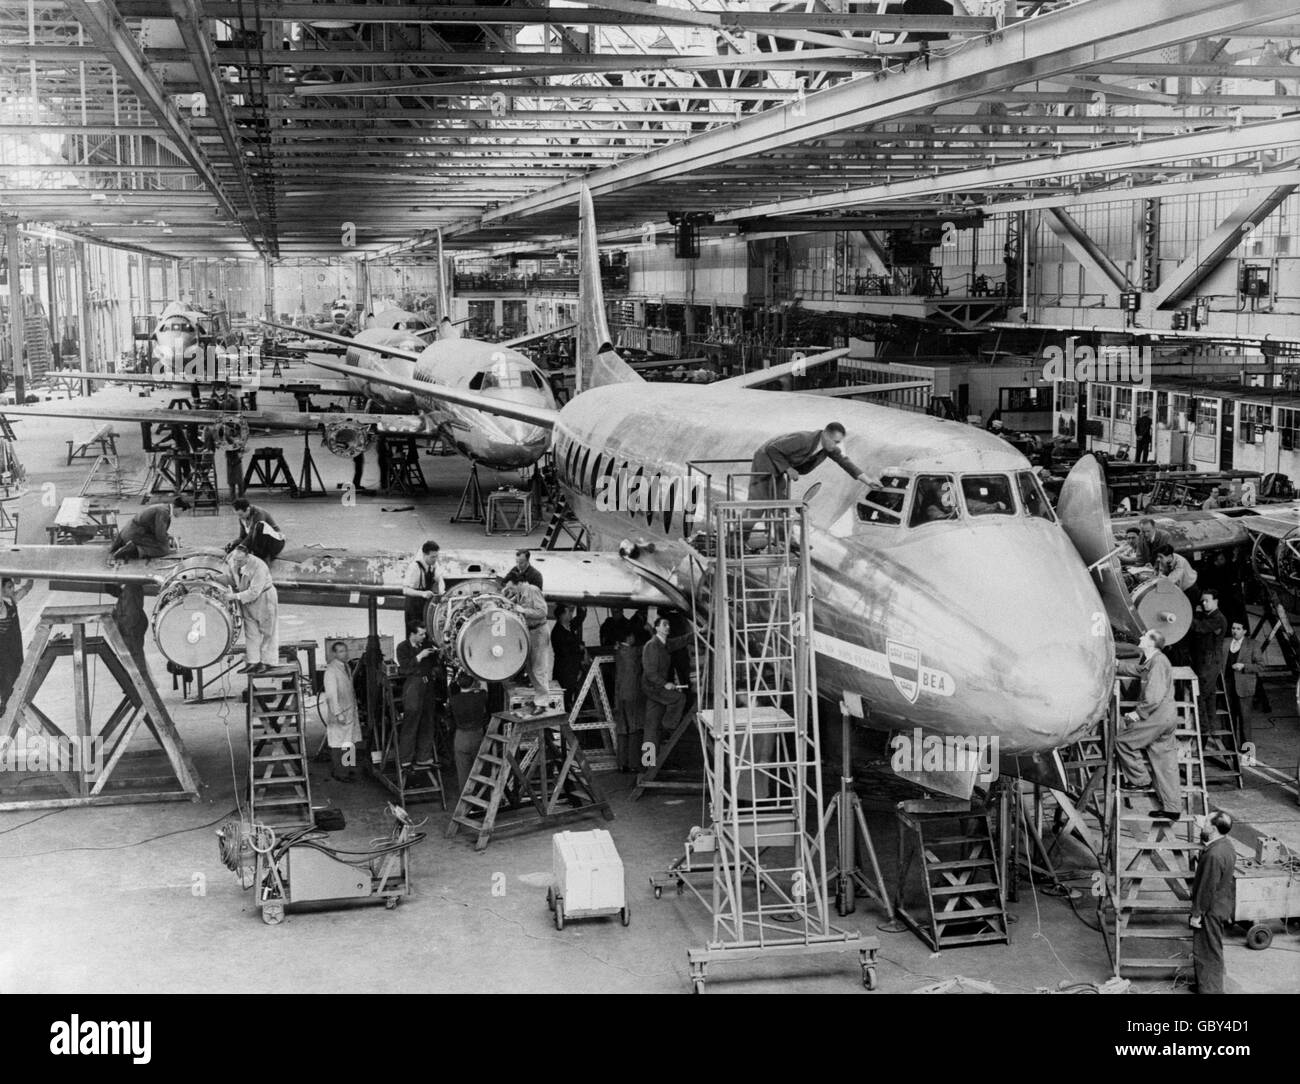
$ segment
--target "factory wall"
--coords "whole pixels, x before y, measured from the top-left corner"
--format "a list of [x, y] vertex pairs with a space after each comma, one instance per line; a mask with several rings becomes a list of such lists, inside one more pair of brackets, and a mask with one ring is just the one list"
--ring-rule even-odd
[[[1237, 289], [1239, 268], [1244, 264], [1267, 267], [1272, 271], [1274, 296], [1271, 311], [1300, 315], [1300, 196], [1293, 194], [1243, 239], [1236, 249], [1194, 290], [1194, 296], [1208, 298], [1212, 312], [1235, 312], [1244, 307]], [[1102, 304], [1106, 287], [1089, 277], [1044, 222], [1042, 211], [1028, 215], [1028, 235], [1032, 257], [1029, 298], [1031, 321], [1037, 308], [1093, 308]], [[1163, 282], [1229, 214], [1245, 200], [1261, 200], [1268, 189], [1166, 196], [1160, 199], [1157, 254]], [[1142, 203], [1136, 200], [1071, 208], [1070, 213], [1106, 256], [1134, 283], [1142, 283]]]
[[629, 249], [629, 296], [663, 300], [671, 303], [714, 304], [731, 307], [743, 307], [748, 303], [749, 277], [747, 246], [743, 240], [727, 238], [715, 243], [702, 243], [698, 260], [687, 260], [675, 258], [671, 245], [644, 246]]

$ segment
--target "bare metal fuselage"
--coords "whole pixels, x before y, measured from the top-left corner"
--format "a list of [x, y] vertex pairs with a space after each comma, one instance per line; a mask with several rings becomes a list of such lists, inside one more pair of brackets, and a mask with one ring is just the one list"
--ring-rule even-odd
[[[970, 517], [911, 528], [859, 522], [855, 509], [864, 487], [828, 461], [792, 487], [798, 497], [820, 482], [809, 501], [819, 694], [832, 699], [856, 692], [871, 706], [870, 724], [886, 728], [919, 726], [940, 735], [997, 736], [1003, 753], [1052, 749], [1074, 739], [1104, 713], [1113, 683], [1113, 642], [1096, 589], [1059, 524], [1027, 515]], [[691, 551], [686, 539], [702, 522], [689, 520], [683, 498], [671, 514], [611, 508], [608, 494], [599, 500], [589, 477], [596, 452], [617, 458], [617, 471], [660, 476], [659, 492], [674, 478], [685, 497], [692, 461], [741, 460], [713, 467], [715, 497], [722, 497], [725, 473], [746, 471], [753, 452], [773, 435], [821, 429], [833, 419], [848, 427], [847, 454], [867, 473], [1012, 473], [1030, 468], [1025, 458], [999, 438], [965, 425], [865, 404], [751, 390], [628, 383], [591, 389], [565, 405], [554, 435], [557, 464], [575, 510], [603, 548], [629, 539], [654, 546], [646, 560], [687, 592], [690, 585], [684, 573]], [[914, 682], [896, 680], [891, 658], [916, 661]]]

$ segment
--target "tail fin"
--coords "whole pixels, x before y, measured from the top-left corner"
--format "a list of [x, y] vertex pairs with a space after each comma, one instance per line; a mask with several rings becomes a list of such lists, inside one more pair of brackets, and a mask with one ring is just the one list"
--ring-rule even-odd
[[[441, 230], [439, 227], [436, 231], [436, 257], [438, 298], [437, 299], [437, 311], [440, 322], [447, 324], [450, 320], [449, 295], [445, 282], [446, 268], [443, 250], [443, 240]], [[440, 327], [438, 338], [459, 337], [454, 335], [444, 335]]]
[[579, 296], [575, 383], [575, 395], [590, 388], [617, 383], [641, 382], [642, 378], [626, 364], [614, 349], [606, 320], [601, 282], [595, 218], [589, 189], [584, 185], [580, 192], [579, 269]]

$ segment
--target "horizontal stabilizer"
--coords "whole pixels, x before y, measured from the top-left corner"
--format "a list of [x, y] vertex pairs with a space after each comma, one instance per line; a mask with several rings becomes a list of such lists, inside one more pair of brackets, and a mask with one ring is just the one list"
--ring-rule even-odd
[[792, 375], [801, 375], [811, 368], [848, 355], [848, 348], [838, 348], [829, 351], [799, 359], [769, 368], [759, 370], [714, 382], [709, 387], [715, 389], [723, 388], [728, 389], [755, 387]]

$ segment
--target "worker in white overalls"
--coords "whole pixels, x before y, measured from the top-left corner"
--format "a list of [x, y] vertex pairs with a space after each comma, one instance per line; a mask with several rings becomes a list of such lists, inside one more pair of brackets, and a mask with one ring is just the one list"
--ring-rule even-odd
[[352, 675], [347, 666], [348, 646], [344, 641], [337, 641], [331, 646], [330, 657], [323, 676], [324, 715], [328, 746], [330, 750], [332, 778], [344, 782], [353, 782], [357, 775], [358, 749], [363, 737], [359, 721], [359, 714]]
[[240, 604], [243, 616], [246, 663], [238, 673], [259, 673], [279, 664], [278, 629], [278, 595], [266, 563], [241, 548], [237, 548], [227, 557], [235, 585], [229, 596]]

